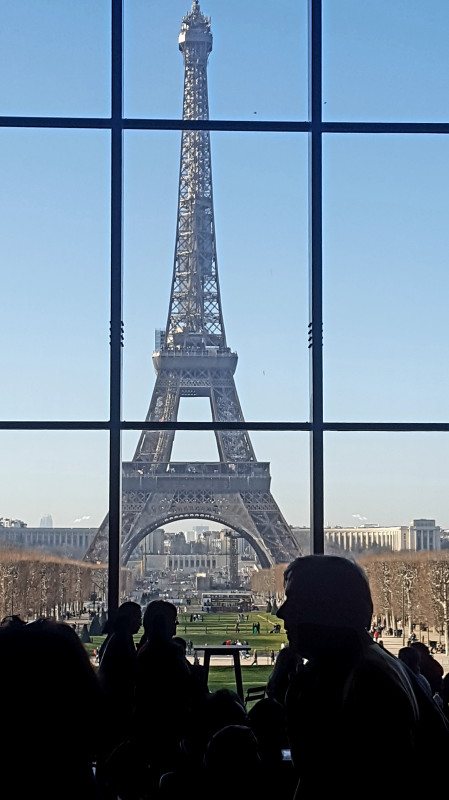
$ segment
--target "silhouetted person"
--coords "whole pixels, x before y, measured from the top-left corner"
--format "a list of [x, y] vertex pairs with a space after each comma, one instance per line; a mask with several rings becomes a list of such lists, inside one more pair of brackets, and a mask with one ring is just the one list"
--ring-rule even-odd
[[230, 725], [239, 725], [248, 726], [247, 712], [241, 699], [236, 692], [226, 689], [221, 689], [211, 693], [206, 697], [201, 705], [201, 723], [199, 727], [197, 739], [202, 747], [201, 758], [203, 757], [205, 747], [212, 737], [221, 729]]
[[113, 620], [108, 623], [109, 633], [102, 646], [99, 653], [99, 662], [98, 677], [109, 705], [110, 713], [109, 735], [111, 748], [129, 736], [134, 704], [137, 655], [133, 636], [138, 633], [142, 621], [141, 608], [139, 604], [128, 600], [119, 607]]
[[41, 797], [47, 800], [93, 800], [99, 796], [91, 765], [97, 754], [97, 744], [103, 734], [104, 706], [97, 678], [85, 649], [73, 629], [64, 623], [45, 619], [40, 619], [21, 627], [0, 626], [0, 679], [2, 687], [2, 715], [4, 721], [1, 744], [3, 797], [19, 800]]
[[[228, 726], [248, 726], [248, 717], [242, 700], [235, 692], [225, 689], [221, 689], [215, 692], [204, 695], [194, 704], [195, 715], [198, 719], [198, 723], [192, 733], [191, 737], [182, 740], [182, 760], [176, 771], [163, 776], [160, 788], [160, 796], [166, 800], [176, 800], [184, 794], [186, 786], [203, 785], [204, 779], [204, 756], [208, 743], [217, 732]], [[243, 754], [239, 753], [238, 756], [241, 761], [245, 770], [247, 765], [243, 763]], [[214, 797], [217, 792], [217, 786], [213, 792]]]
[[287, 646], [280, 650], [277, 656], [273, 670], [267, 682], [267, 696], [272, 699], [277, 700], [280, 704], [285, 704], [286, 694], [290, 681], [290, 677], [296, 673], [298, 664], [301, 660], [297, 652], [292, 648]]
[[277, 613], [284, 622], [291, 648], [307, 662], [298, 671], [287, 692], [286, 704], [289, 736], [294, 766], [298, 781], [295, 798], [301, 800], [340, 796], [350, 800], [370, 796], [364, 771], [380, 744], [384, 752], [393, 752], [395, 764], [401, 768], [391, 770], [381, 792], [383, 797], [394, 798], [409, 790], [413, 795], [420, 781], [408, 765], [418, 763], [420, 755], [416, 745], [418, 737], [418, 705], [407, 673], [398, 660], [376, 645], [367, 632], [371, 624], [373, 609], [369, 585], [364, 573], [354, 562], [335, 556], [306, 556], [293, 561], [284, 573], [286, 600]]
[[16, 615], [8, 615], [3, 618], [0, 624], [1, 627], [6, 627], [19, 629], [27, 624], [24, 620], [22, 620], [20, 616]]
[[430, 685], [427, 679], [422, 674], [420, 668], [420, 661], [419, 654], [416, 648], [412, 648], [411, 645], [400, 649], [398, 653], [398, 657], [414, 674], [424, 690], [432, 697], [432, 693]]
[[[205, 794], [218, 800], [228, 800], [232, 793], [241, 798], [250, 796], [259, 797], [266, 797], [264, 791], [262, 766], [257, 741], [250, 727], [239, 725], [230, 725], [219, 730], [212, 738], [207, 746], [204, 758]], [[232, 770], [227, 780], [224, 770], [236, 763], [236, 758], [242, 766], [233, 775]]]
[[196, 687], [187, 661], [180, 646], [173, 639], [176, 633], [177, 615], [176, 607], [168, 602], [157, 600], [149, 603], [144, 614], [143, 623], [146, 639], [137, 654], [136, 697], [134, 723], [135, 727], [134, 736], [143, 749], [145, 757], [155, 773], [160, 774], [173, 768], [177, 763], [181, 741], [190, 731], [192, 720], [192, 697], [195, 696]]
[[186, 655], [187, 651], [187, 643], [185, 639], [181, 637], [175, 636], [173, 638], [173, 642], [177, 644], [181, 649], [184, 656]]
[[449, 672], [444, 677], [442, 681], [441, 695], [442, 703], [442, 710], [447, 720], [449, 720]]
[[421, 673], [428, 681], [431, 687], [432, 695], [439, 694], [441, 690], [444, 671], [440, 663], [435, 659], [431, 655], [428, 647], [423, 642], [414, 642], [409, 646], [418, 652], [420, 668]]
[[255, 703], [248, 713], [249, 724], [257, 739], [259, 752], [262, 764], [262, 773], [264, 789], [264, 796], [269, 797], [275, 796], [279, 793], [283, 797], [289, 800], [292, 796], [295, 787], [294, 778], [294, 773], [291, 761], [284, 760], [284, 753], [290, 749], [287, 732], [285, 707], [274, 699], [264, 698]]

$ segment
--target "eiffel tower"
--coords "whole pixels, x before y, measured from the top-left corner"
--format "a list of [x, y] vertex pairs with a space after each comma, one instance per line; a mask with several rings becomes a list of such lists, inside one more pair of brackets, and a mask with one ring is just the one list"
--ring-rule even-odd
[[[238, 356], [227, 346], [221, 303], [217, 265], [211, 167], [210, 132], [205, 130], [185, 130], [182, 134], [175, 257], [167, 325], [159, 348], [153, 355], [153, 364], [157, 376], [146, 420], [150, 422], [177, 421], [180, 397], [209, 397], [213, 422], [245, 422], [233, 378]], [[296, 542], [270, 491], [270, 464], [257, 461], [248, 432], [244, 430], [214, 431], [220, 460], [216, 463], [170, 462], [175, 431], [142, 431], [132, 462], [123, 462], [122, 489], [122, 535], [121, 558], [124, 565], [143, 537], [156, 528], [177, 520], [192, 518], [208, 519], [231, 528], [252, 545], [263, 567], [289, 561], [299, 554]], [[208, 120], [207, 63], [212, 47], [210, 20], [201, 12], [198, 0], [194, 0], [191, 10], [183, 19], [178, 42], [185, 66], [183, 112], [184, 120]], [[88, 560], [107, 561], [108, 521], [106, 517], [84, 557]]]

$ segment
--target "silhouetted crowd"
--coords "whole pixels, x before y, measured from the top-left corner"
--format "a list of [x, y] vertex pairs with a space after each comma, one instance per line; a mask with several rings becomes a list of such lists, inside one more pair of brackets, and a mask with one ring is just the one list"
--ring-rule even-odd
[[[445, 757], [449, 751], [449, 678], [424, 644], [414, 641], [394, 658], [369, 635], [373, 606], [365, 573], [351, 560], [332, 556], [306, 556], [291, 563], [285, 573], [286, 600], [278, 612], [286, 628], [290, 645], [279, 651], [264, 697], [247, 710], [242, 699], [233, 691], [208, 691], [203, 667], [186, 659], [186, 641], [176, 636], [176, 606], [164, 601], [149, 602], [142, 619], [140, 605], [129, 601], [120, 605], [99, 653], [99, 666], [96, 672], [76, 632], [66, 624], [45, 618], [26, 624], [16, 616], [5, 618], [0, 626], [0, 668], [2, 699], [2, 796], [9, 799], [39, 797], [49, 800], [174, 800], [184, 794], [222, 799], [231, 797], [272, 798], [277, 793], [287, 800], [319, 800], [338, 794], [348, 800], [428, 791], [431, 764], [433, 793], [445, 787]], [[392, 764], [380, 782], [370, 774], [372, 763]], [[143, 622], [144, 633], [137, 647], [133, 641]]]

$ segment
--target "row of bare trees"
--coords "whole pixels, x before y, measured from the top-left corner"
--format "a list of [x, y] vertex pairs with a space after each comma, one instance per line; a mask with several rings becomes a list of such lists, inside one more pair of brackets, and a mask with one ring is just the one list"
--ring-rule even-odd
[[410, 635], [414, 626], [427, 629], [431, 628], [443, 634], [446, 654], [449, 650], [449, 551], [424, 551], [419, 553], [412, 552], [371, 555], [361, 558], [359, 562], [368, 575], [374, 603], [374, 614], [389, 627], [396, 627], [396, 621], [400, 620]]
[[[388, 628], [396, 629], [403, 626], [410, 636], [414, 626], [427, 630], [432, 629], [444, 636], [446, 653], [449, 653], [449, 551], [425, 551], [419, 552], [407, 551], [407, 552], [372, 554], [361, 557], [359, 561], [368, 575], [373, 598], [374, 616]], [[282, 601], [283, 589], [283, 573], [286, 565], [276, 565], [275, 567], [258, 571], [251, 577], [251, 586], [253, 593], [262, 596], [266, 599], [274, 597]]]
[[277, 602], [282, 599], [284, 592], [284, 570], [288, 564], [278, 564], [271, 568], [259, 570], [251, 575], [251, 589], [254, 595], [262, 597], [266, 600], [270, 598], [276, 598]]
[[48, 554], [0, 549], [0, 619], [8, 615], [16, 614], [25, 620], [41, 616], [54, 616], [60, 619], [67, 611], [78, 613], [92, 593], [101, 588], [104, 592], [106, 588], [107, 572], [105, 567], [70, 560]]

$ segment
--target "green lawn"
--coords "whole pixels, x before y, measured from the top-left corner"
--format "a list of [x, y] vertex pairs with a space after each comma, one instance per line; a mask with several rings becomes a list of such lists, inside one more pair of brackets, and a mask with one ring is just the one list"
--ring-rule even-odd
[[[286, 643], [287, 639], [281, 623], [281, 634], [269, 634], [275, 624], [280, 622], [275, 616], [262, 612], [254, 612], [249, 614], [249, 622], [239, 622], [239, 633], [235, 629], [237, 618], [237, 614], [204, 614], [202, 623], [195, 622], [190, 623], [190, 614], [177, 616], [179, 621], [177, 635], [187, 640], [191, 640], [194, 645], [206, 644], [213, 645], [220, 645], [229, 638], [232, 642], [237, 638], [248, 641], [251, 650], [265, 651], [280, 650], [282, 642]], [[253, 634], [253, 624], [260, 622], [260, 634]]]
[[[179, 622], [176, 634], [187, 641], [191, 640], [194, 645], [220, 645], [229, 638], [233, 642], [237, 638], [248, 641], [251, 650], [260, 652], [273, 650], [277, 653], [281, 648], [281, 644], [288, 642], [282, 625], [280, 634], [269, 634], [273, 627], [279, 620], [275, 617], [264, 612], [251, 612], [248, 621], [238, 623], [240, 630], [236, 633], [237, 614], [203, 614], [203, 622], [190, 622], [190, 614], [180, 614], [178, 618]], [[92, 643], [84, 645], [91, 656], [94, 649], [98, 649], [105, 637], [100, 635], [99, 637], [92, 637]], [[260, 634], [253, 634], [253, 624], [260, 622]], [[136, 643], [143, 633], [143, 628], [135, 638]], [[225, 667], [220, 669], [229, 669]]]
[[[214, 691], [224, 688], [236, 691], [235, 677], [233, 665], [226, 667], [210, 667], [208, 685], [210, 691]], [[262, 686], [266, 684], [273, 668], [270, 666], [255, 666], [247, 669], [242, 669], [242, 677], [244, 692], [249, 687]]]

